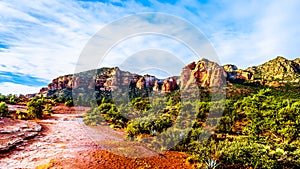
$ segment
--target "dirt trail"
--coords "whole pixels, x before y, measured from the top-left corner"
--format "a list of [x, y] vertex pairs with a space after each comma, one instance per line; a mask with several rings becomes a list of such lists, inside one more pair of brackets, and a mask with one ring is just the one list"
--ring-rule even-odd
[[65, 111], [66, 114], [53, 114], [51, 119], [42, 120], [38, 122], [43, 128], [41, 133], [27, 144], [23, 146], [18, 146], [18, 148], [0, 159], [0, 168], [6, 169], [15, 168], [34, 168], [38, 167], [43, 168], [140, 168], [138, 167], [147, 168], [188, 168], [184, 163], [184, 159], [188, 156], [183, 154], [175, 152], [169, 152], [164, 155], [160, 155], [136, 143], [130, 143], [123, 140], [125, 133], [113, 130], [106, 126], [90, 127], [83, 124], [81, 112], [80, 114], [73, 111]]
[[11, 153], [6, 157], [0, 159], [0, 166], [6, 168], [34, 168], [38, 165], [48, 163], [52, 159], [61, 157], [68, 158], [75, 157], [76, 151], [82, 150], [91, 145], [92, 141], [85, 133], [82, 124], [78, 122], [78, 118], [74, 118], [74, 114], [54, 114], [54, 119], [43, 120], [39, 123], [43, 126], [43, 130], [41, 134], [30, 141], [31, 143], [22, 147]]

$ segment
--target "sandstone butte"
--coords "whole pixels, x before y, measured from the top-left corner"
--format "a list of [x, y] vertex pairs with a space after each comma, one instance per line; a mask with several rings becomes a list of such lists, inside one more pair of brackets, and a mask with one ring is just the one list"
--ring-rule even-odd
[[193, 62], [182, 68], [180, 76], [175, 76], [164, 79], [159, 79], [154, 76], [148, 75], [140, 75], [126, 71], [121, 70], [117, 67], [111, 68], [103, 68], [70, 75], [61, 76], [52, 80], [47, 87], [42, 88], [39, 93], [45, 96], [53, 95], [57, 90], [66, 89], [88, 88], [103, 91], [117, 90], [119, 88], [123, 88], [134, 87], [141, 90], [146, 89], [153, 91], [167, 93], [179, 89], [183, 89], [192, 88], [196, 86], [201, 87], [206, 87], [223, 86], [229, 83], [244, 83], [245, 81], [252, 82], [275, 87], [284, 86], [284, 82], [290, 81], [291, 82], [299, 82], [300, 66], [300, 58], [293, 60], [288, 60], [280, 56], [259, 66], [253, 66], [243, 70], [232, 64], [228, 64], [221, 66], [218, 64], [207, 59], [202, 59], [197, 62]]

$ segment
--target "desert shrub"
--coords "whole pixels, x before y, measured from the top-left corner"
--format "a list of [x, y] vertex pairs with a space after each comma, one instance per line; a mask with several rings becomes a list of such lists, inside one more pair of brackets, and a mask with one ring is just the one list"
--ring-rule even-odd
[[226, 142], [221, 142], [219, 146], [223, 148], [220, 152], [220, 158], [222, 162], [223, 165], [229, 166], [233, 168], [250, 168], [248, 167], [257, 168], [274, 168], [274, 165], [275, 161], [270, 159], [268, 159], [268, 147], [267, 147], [262, 144], [257, 143], [252, 141], [244, 140], [238, 140], [240, 141]]
[[5, 102], [0, 102], [0, 116], [2, 117], [6, 117], [10, 115], [9, 110], [8, 112], [8, 107]]
[[16, 104], [17, 102], [17, 97], [15, 95], [9, 94], [7, 97], [7, 102], [10, 104]]
[[95, 107], [97, 108], [92, 109], [85, 114], [84, 115], [84, 119], [83, 119], [85, 124], [88, 125], [96, 126], [97, 125], [103, 123], [101, 122], [105, 122], [105, 121], [99, 109], [100, 108]]
[[46, 104], [43, 110], [43, 114], [46, 115], [52, 115], [53, 113], [52, 105], [50, 104]]
[[110, 103], [103, 103], [99, 105], [99, 106], [92, 109], [84, 115], [84, 123], [88, 125], [100, 125], [105, 121], [109, 123], [114, 124], [113, 126], [116, 128], [122, 128], [126, 126], [127, 120], [127, 119], [122, 116], [114, 104]]
[[68, 100], [65, 102], [65, 106], [71, 107], [74, 106], [73, 100]]
[[140, 134], [149, 134], [154, 135], [154, 133], [159, 133], [164, 131], [168, 128], [172, 126], [173, 123], [171, 114], [166, 113], [159, 116], [158, 117], [152, 114], [150, 114], [147, 116], [140, 118], [132, 119], [129, 123], [126, 129], [127, 135], [131, 137], [136, 136]]
[[274, 144], [266, 142], [259, 142], [247, 138], [247, 139], [238, 140], [231, 142], [226, 141], [221, 142], [219, 146], [221, 147], [219, 160], [228, 168], [264, 168], [268, 169], [279, 168], [300, 168], [299, 163], [296, 162], [299, 161], [299, 155], [298, 158], [296, 153], [300, 151], [294, 146], [289, 152], [289, 149], [283, 145], [279, 144]]
[[260, 136], [267, 135], [274, 139], [280, 139], [281, 142], [291, 142], [299, 138], [300, 127], [299, 123], [300, 113], [300, 102], [298, 101], [291, 102], [290, 100], [278, 100], [273, 96], [269, 94], [271, 90], [260, 90], [258, 93], [251, 96], [245, 97], [244, 99], [240, 100], [235, 103], [235, 110], [240, 116], [244, 116], [247, 124], [243, 130], [243, 132], [247, 135], [256, 137], [258, 140]]
[[[238, 100], [234, 102], [226, 103], [223, 116], [220, 121], [217, 131], [219, 133], [226, 134], [225, 139], [219, 139], [213, 134], [211, 138], [205, 142], [200, 142], [195, 139], [199, 133], [191, 132], [183, 142], [175, 147], [175, 149], [188, 152], [198, 159], [198, 163], [203, 164], [209, 158], [221, 163], [220, 168], [299, 168], [299, 135], [299, 120], [300, 104], [298, 100], [283, 99], [279, 99], [272, 95], [271, 89], [263, 89], [256, 93]], [[236, 135], [227, 137], [227, 134], [231, 134], [236, 122], [241, 123], [242, 135]], [[204, 116], [200, 112], [197, 116], [199, 123]], [[195, 125], [195, 127], [200, 129], [201, 125]], [[202, 111], [205, 110], [205, 106], [202, 106]]]
[[135, 110], [140, 111], [146, 111], [150, 109], [150, 105], [149, 100], [139, 97], [138, 98], [134, 98], [131, 102]]
[[140, 134], [140, 131], [138, 126], [140, 125], [136, 122], [132, 121], [129, 121], [131, 122], [127, 125], [126, 130], [127, 136], [132, 137], [136, 136], [136, 135]]
[[16, 113], [16, 117], [17, 119], [26, 120], [28, 119], [28, 113], [26, 112], [22, 112], [19, 110], [17, 110]]
[[30, 119], [37, 118], [41, 118], [43, 117], [43, 113], [44, 107], [45, 109], [44, 102], [45, 102], [43, 98], [34, 98], [30, 100], [27, 104], [28, 114], [28, 118]]
[[43, 114], [44, 104], [44, 100], [42, 99], [32, 99], [28, 104], [27, 102], [28, 114], [30, 118], [41, 118]]
[[[227, 100], [219, 100], [213, 103], [209, 99], [194, 102], [190, 101], [184, 101], [177, 97], [175, 102], [169, 94], [164, 98], [154, 98], [150, 103], [147, 97], [134, 97], [128, 104], [118, 105], [118, 110], [113, 103], [101, 102], [100, 106], [88, 112], [84, 119], [86, 124], [97, 125], [104, 121], [119, 127], [125, 128], [126, 133], [131, 139], [144, 140], [139, 138], [157, 136], [149, 142], [156, 148], [164, 150], [172, 150], [188, 152], [192, 155], [192, 163], [199, 163], [198, 167], [203, 168], [207, 167], [210, 162], [214, 162], [219, 165], [214, 168], [300, 168], [300, 153], [299, 149], [300, 145], [299, 137], [300, 129], [299, 121], [300, 117], [300, 100], [295, 98], [291, 99], [277, 96], [280, 92], [276, 89], [262, 89], [256, 88], [257, 93], [250, 95], [248, 92], [245, 97], [232, 98]], [[219, 123], [215, 131], [211, 128]], [[175, 130], [166, 130], [173, 126]], [[123, 117], [125, 114], [130, 120]], [[224, 113], [220, 119], [220, 113]], [[225, 104], [224, 110], [221, 108]]]

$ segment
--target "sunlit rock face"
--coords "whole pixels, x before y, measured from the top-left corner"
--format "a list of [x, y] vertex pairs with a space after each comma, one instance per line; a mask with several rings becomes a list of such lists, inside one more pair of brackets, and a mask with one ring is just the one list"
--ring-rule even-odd
[[300, 59], [298, 58], [294, 60], [289, 60], [283, 57], [279, 56], [259, 66], [255, 66], [245, 69], [247, 70], [255, 75], [255, 78], [259, 79], [263, 79], [269, 81], [276, 81], [280, 80], [289, 81], [295, 81], [298, 77], [299, 79], [300, 69]]
[[171, 78], [168, 78], [163, 81], [162, 88], [161, 90], [164, 92], [170, 92], [176, 90], [178, 87], [176, 79], [173, 77], [169, 77]]
[[139, 90], [146, 90], [167, 93], [171, 92], [180, 88], [180, 87], [194, 85], [205, 87], [219, 86], [223, 84], [222, 78], [226, 76], [222, 67], [215, 63], [204, 59], [196, 63], [194, 62], [188, 65], [182, 69], [181, 77], [171, 77], [164, 79], [159, 79], [154, 76], [148, 75], [140, 75], [121, 70], [117, 67], [111, 68], [103, 68], [84, 72], [73, 75], [69, 75], [61, 76], [52, 80], [52, 82], [47, 86], [49, 87], [41, 89], [40, 93], [46, 93], [55, 94], [56, 90], [73, 89], [94, 89], [97, 91], [115, 91], [120, 89], [124, 90], [127, 89], [127, 90], [135, 88]]
[[153, 88], [153, 91], [157, 91], [156, 92], [160, 90], [161, 88], [159, 83], [158, 80], [155, 80]]
[[245, 70], [240, 69], [236, 66], [232, 64], [229, 64], [222, 66], [206, 59], [202, 59], [197, 62], [193, 62], [182, 68], [182, 71], [179, 77], [174, 76], [164, 79], [159, 79], [154, 76], [148, 75], [140, 75], [126, 71], [121, 70], [117, 67], [111, 68], [102, 68], [83, 72], [72, 75], [61, 76], [52, 80], [47, 87], [42, 88], [39, 93], [45, 96], [47, 96], [59, 93], [64, 93], [64, 90], [69, 90], [78, 89], [83, 91], [87, 89], [104, 92], [107, 91], [121, 91], [125, 92], [125, 90], [143, 90], [168, 93], [178, 89], [196, 89], [200, 87], [209, 87], [222, 86], [226, 84], [226, 82], [237, 83], [243, 83], [246, 81], [256, 83], [263, 85], [276, 86], [280, 86], [285, 82], [299, 82], [300, 78], [300, 59], [289, 60], [282, 57], [278, 57], [261, 65], [250, 67]]
[[216, 63], [210, 61], [206, 59], [202, 59], [196, 63], [192, 63], [182, 69], [182, 72], [180, 78], [181, 86], [179, 87], [183, 88], [187, 88], [191, 87], [195, 85], [202, 87], [208, 87], [221, 86], [225, 84], [227, 84], [226, 83], [225, 79], [227, 75], [222, 66], [220, 66]]
[[227, 75], [227, 76], [226, 80], [232, 82], [243, 83], [245, 81], [250, 80], [254, 80], [254, 76], [252, 72], [240, 69], [237, 68], [237, 66], [230, 64], [226, 64], [228, 65], [224, 65], [223, 67]]

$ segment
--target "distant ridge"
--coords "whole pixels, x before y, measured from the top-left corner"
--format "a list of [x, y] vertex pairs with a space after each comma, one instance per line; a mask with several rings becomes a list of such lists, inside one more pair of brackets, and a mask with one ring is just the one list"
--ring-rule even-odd
[[[89, 89], [101, 92], [116, 90], [121, 86], [134, 89], [160, 92], [167, 93], [179, 89], [183, 89], [189, 87], [191, 84], [203, 87], [209, 87], [226, 85], [226, 83], [238, 83], [242, 84], [245, 82], [254, 83], [259, 81], [261, 85], [270, 84], [274, 86], [280, 86], [278, 83], [288, 82], [292, 82], [296, 83], [299, 82], [300, 76], [300, 58], [289, 60], [281, 56], [279, 56], [271, 60], [260, 65], [250, 67], [245, 70], [240, 69], [236, 66], [232, 64], [221, 66], [214, 62], [212, 62], [206, 59], [202, 59], [197, 62], [193, 62], [182, 68], [181, 76], [175, 76], [164, 79], [159, 79], [151, 75], [140, 75], [121, 70], [117, 67], [111, 68], [102, 68], [83, 72], [72, 75], [61, 76], [52, 80], [47, 87], [42, 88], [39, 93], [40, 95], [49, 96], [53, 95], [62, 96], [68, 95], [70, 98], [72, 89]], [[276, 85], [272, 83], [276, 81]]]
[[299, 80], [300, 70], [300, 58], [298, 58], [294, 60], [289, 60], [281, 56], [276, 57], [276, 58], [269, 61], [258, 66], [255, 66], [245, 69], [255, 74], [255, 78], [260, 79], [264, 79], [269, 81], [280, 80], [288, 81], [292, 82], [297, 81], [298, 78]]

